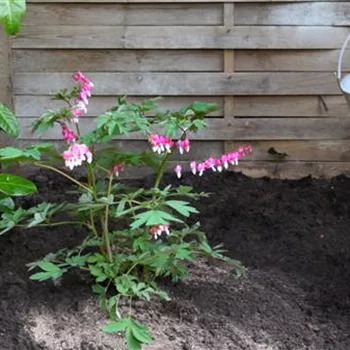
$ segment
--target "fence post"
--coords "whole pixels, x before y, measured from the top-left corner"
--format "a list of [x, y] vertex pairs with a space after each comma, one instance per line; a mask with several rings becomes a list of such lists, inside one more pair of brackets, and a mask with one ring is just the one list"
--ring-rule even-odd
[[5, 104], [11, 109], [13, 110], [13, 94], [12, 87], [11, 66], [11, 52], [9, 36], [5, 34], [2, 27], [0, 25], [0, 101]]
[[[8, 35], [3, 30], [2, 26], [0, 26], [0, 102], [6, 104], [12, 111], [14, 106], [13, 101], [12, 76], [11, 75], [11, 53], [10, 40]], [[4, 133], [0, 133], [0, 147], [2, 147], [10, 144], [11, 140]]]

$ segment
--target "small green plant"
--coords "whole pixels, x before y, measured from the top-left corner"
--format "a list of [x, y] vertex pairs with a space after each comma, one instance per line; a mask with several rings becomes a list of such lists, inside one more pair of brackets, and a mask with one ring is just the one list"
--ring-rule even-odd
[[[71, 91], [61, 90], [54, 97], [67, 105], [59, 110], [46, 112], [32, 126], [41, 132], [55, 126], [61, 127], [63, 139], [67, 142], [67, 148], [59, 157], [65, 161], [65, 166], [72, 171], [77, 167], [85, 167], [87, 181], [82, 181], [74, 177], [72, 173], [63, 171], [52, 165], [54, 159], [45, 155], [49, 149], [48, 145], [30, 147], [23, 150], [13, 149], [0, 152], [0, 158], [9, 161], [29, 161], [39, 167], [51, 170], [70, 180], [76, 189], [77, 201], [64, 203], [42, 203], [30, 209], [19, 208], [11, 213], [3, 214], [0, 226], [4, 230], [17, 226], [21, 227], [75, 225], [86, 232], [85, 240], [77, 247], [58, 251], [50, 254], [39, 261], [29, 264], [29, 269], [34, 272], [29, 278], [40, 281], [58, 278], [71, 269], [79, 269], [89, 272], [95, 280], [92, 288], [98, 299], [100, 307], [107, 314], [110, 321], [102, 328], [106, 332], [124, 332], [128, 349], [133, 350], [141, 349], [142, 345], [151, 343], [152, 337], [146, 326], [140, 323], [132, 312], [132, 302], [137, 299], [150, 301], [153, 296], [169, 301], [167, 293], [159, 287], [159, 279], [167, 277], [175, 281], [184, 280], [189, 274], [188, 264], [203, 256], [222, 260], [232, 265], [239, 274], [244, 269], [238, 261], [226, 258], [222, 253], [221, 245], [213, 248], [208, 244], [205, 234], [201, 231], [199, 223], [188, 225], [185, 220], [198, 212], [192, 204], [208, 194], [197, 193], [189, 186], [162, 185], [162, 179], [172, 152], [189, 152], [191, 144], [189, 136], [205, 126], [204, 116], [216, 108], [212, 103], [196, 102], [175, 112], [155, 112], [156, 99], [147, 100], [139, 104], [129, 104], [125, 98], [118, 98], [115, 106], [96, 118], [96, 126], [92, 131], [82, 134], [79, 127], [79, 121], [86, 110], [93, 86], [92, 82], [79, 72], [74, 75], [76, 85]], [[189, 170], [200, 177], [206, 171], [220, 171], [237, 163], [239, 158], [251, 150], [249, 146], [244, 146], [236, 151], [223, 155], [219, 158], [209, 158], [200, 162], [193, 161], [189, 163]], [[150, 166], [156, 174], [153, 186], [146, 188], [131, 188], [117, 179], [126, 167]], [[149, 141], [151, 149], [135, 153], [127, 152], [110, 144], [113, 138], [133, 132], [142, 133]], [[123, 312], [119, 306], [123, 298], [131, 305], [127, 312]], [[181, 177], [183, 168], [179, 165], [174, 169], [177, 176]], [[66, 215], [64, 221], [58, 219], [58, 213]]]

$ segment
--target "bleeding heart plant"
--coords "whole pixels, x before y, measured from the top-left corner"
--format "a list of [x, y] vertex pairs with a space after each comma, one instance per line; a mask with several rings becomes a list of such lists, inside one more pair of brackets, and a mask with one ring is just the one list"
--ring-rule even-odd
[[[84, 241], [75, 249], [65, 249], [47, 256], [42, 260], [29, 265], [30, 269], [40, 269], [30, 277], [40, 281], [59, 278], [70, 269], [77, 268], [90, 272], [94, 279], [93, 291], [97, 295], [102, 310], [106, 311], [110, 321], [102, 330], [109, 332], [124, 332], [128, 349], [139, 349], [153, 340], [146, 326], [138, 322], [130, 307], [124, 314], [120, 307], [120, 299], [128, 299], [130, 303], [136, 299], [150, 300], [153, 295], [169, 301], [167, 293], [159, 288], [158, 282], [161, 277], [171, 277], [174, 282], [188, 277], [189, 272], [188, 265], [201, 256], [219, 259], [231, 264], [239, 274], [243, 269], [239, 262], [224, 257], [220, 246], [211, 248], [198, 222], [190, 227], [185, 220], [197, 212], [192, 202], [208, 195], [204, 193], [196, 193], [188, 186], [160, 185], [171, 155], [176, 149], [182, 154], [191, 150], [190, 136], [205, 126], [204, 116], [217, 108], [212, 103], [196, 102], [175, 112], [154, 112], [157, 99], [147, 100], [138, 105], [128, 103], [125, 98], [117, 98], [117, 105], [96, 118], [96, 128], [82, 134], [78, 123], [87, 109], [93, 86], [92, 82], [80, 72], [73, 76], [77, 84], [71, 91], [61, 90], [54, 98], [66, 102], [66, 107], [45, 113], [34, 124], [34, 130], [44, 131], [56, 125], [61, 128], [63, 139], [67, 145], [60, 157], [70, 171], [78, 167], [85, 168], [87, 181], [81, 181], [70, 173], [53, 166], [51, 157], [41, 157], [48, 150], [46, 145], [36, 149], [42, 155], [34, 157], [27, 148], [7, 156], [7, 160], [27, 160], [40, 167], [54, 171], [70, 180], [76, 187], [79, 199], [74, 203], [44, 203], [26, 210], [20, 208], [10, 217], [5, 215], [0, 223], [3, 228], [18, 225], [25, 227], [59, 225], [76, 225], [82, 228], [86, 234]], [[250, 146], [244, 146], [235, 151], [216, 158], [211, 157], [205, 160], [189, 162], [188, 170], [200, 176], [206, 171], [221, 171], [237, 163], [240, 158], [251, 151]], [[117, 179], [126, 167], [150, 166], [156, 174], [153, 187], [148, 188], [130, 188]], [[149, 141], [151, 150], [137, 153], [126, 152], [111, 144], [112, 139], [134, 132], [142, 133]], [[174, 168], [178, 177], [182, 176], [183, 167], [179, 165]], [[58, 213], [67, 217], [65, 221], [58, 221]]]

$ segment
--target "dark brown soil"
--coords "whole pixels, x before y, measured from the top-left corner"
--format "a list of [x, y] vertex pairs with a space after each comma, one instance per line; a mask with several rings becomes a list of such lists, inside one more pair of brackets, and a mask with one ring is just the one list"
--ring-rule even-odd
[[[224, 173], [200, 178], [188, 175], [181, 182], [192, 185], [198, 189], [213, 193], [209, 199], [202, 200], [199, 204], [201, 222], [212, 244], [224, 243], [228, 255], [242, 261], [249, 271], [240, 279], [235, 278], [225, 265], [201, 261], [194, 267], [191, 279], [174, 286], [167, 286], [173, 300], [168, 303], [136, 304], [135, 311], [141, 320], [151, 325], [155, 340], [148, 350], [307, 350], [350, 350], [350, 179], [341, 176], [329, 181], [307, 178], [297, 181], [285, 181], [265, 179], [251, 179], [240, 174]], [[70, 275], [55, 284], [51, 282], [41, 283], [29, 281], [25, 264], [60, 248], [76, 243], [82, 236], [81, 232], [63, 228], [42, 230], [16, 231], [0, 237], [0, 350], [101, 350], [124, 349], [123, 340], [115, 336], [102, 334], [98, 329], [106, 322], [87, 283], [80, 275]], [[30, 200], [36, 202], [44, 199], [61, 200], [65, 197], [62, 181], [55, 185], [50, 175], [39, 173], [34, 180], [42, 187], [41, 193]], [[169, 174], [168, 180], [176, 182]]]

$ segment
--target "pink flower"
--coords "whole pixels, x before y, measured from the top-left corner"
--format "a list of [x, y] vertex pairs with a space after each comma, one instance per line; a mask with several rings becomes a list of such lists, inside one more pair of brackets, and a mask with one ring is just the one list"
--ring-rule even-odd
[[223, 168], [221, 159], [215, 159], [216, 163], [215, 166], [216, 164], [216, 169], [220, 172], [222, 172]]
[[194, 161], [193, 161], [190, 163], [190, 167], [193, 174], [196, 175], [197, 169], [197, 163]]
[[63, 139], [68, 142], [75, 142], [77, 138], [77, 136], [73, 130], [69, 128], [66, 124], [63, 124], [62, 127], [62, 131]]
[[84, 88], [83, 88], [80, 90], [79, 97], [84, 104], [87, 105], [88, 105], [89, 102], [88, 99], [89, 98], [91, 97], [91, 93], [90, 90], [88, 90]]
[[216, 159], [215, 159], [211, 157], [212, 158], [208, 158], [204, 163], [205, 167], [205, 169], [209, 169], [210, 167], [215, 173], [216, 171]]
[[180, 179], [182, 174], [182, 167], [181, 165], [177, 165], [174, 169], [175, 172], [178, 178]]
[[113, 166], [113, 173], [115, 173], [115, 176], [118, 177], [119, 177], [120, 173], [121, 172], [125, 169], [124, 168], [122, 165], [118, 164], [117, 164]]
[[80, 85], [79, 93], [78, 96], [79, 96], [76, 102], [76, 105], [72, 107], [72, 109], [73, 119], [72, 117], [73, 122], [78, 123], [78, 118], [82, 113], [83, 111], [86, 115], [87, 111], [86, 105], [88, 105], [89, 101], [88, 99], [91, 97], [91, 92], [94, 85], [83, 73], [79, 72], [78, 72], [73, 75], [74, 80], [78, 82]]
[[197, 169], [199, 176], [202, 176], [204, 171], [206, 170], [206, 166], [205, 163], [200, 163], [197, 165]]
[[219, 158], [215, 158], [211, 157], [205, 160], [204, 162], [196, 164], [195, 160], [191, 162], [190, 165], [193, 174], [198, 173], [199, 176], [202, 176], [204, 172], [209, 169], [212, 169], [214, 172], [217, 171], [221, 172], [223, 169], [227, 169], [229, 166], [229, 164], [236, 165], [238, 164], [238, 160], [244, 156], [252, 152], [252, 147], [249, 145], [238, 147], [238, 150], [225, 154], [224, 154]]
[[86, 115], [87, 111], [87, 109], [85, 104], [84, 101], [78, 100], [77, 99], [76, 105], [73, 107], [72, 112], [72, 116], [73, 114], [72, 120], [74, 123], [78, 123], [79, 121], [78, 117], [79, 118], [82, 115], [83, 111]]
[[73, 123], [77, 123], [79, 122], [79, 118], [81, 115], [81, 109], [75, 108], [73, 108], [72, 111], [72, 121]]
[[169, 226], [170, 225], [162, 225], [158, 224], [156, 225], [150, 229], [150, 232], [153, 237], [153, 238], [158, 239], [156, 238], [160, 237], [163, 232], [167, 234], [168, 236], [170, 235]]
[[95, 86], [94, 85], [91, 80], [90, 80], [81, 72], [79, 71], [73, 75], [73, 79], [79, 83], [83, 84], [81, 85], [86, 85], [91, 87]]
[[166, 152], [171, 153], [171, 149], [174, 145], [174, 142], [169, 138], [168, 137], [156, 134], [152, 134], [149, 139], [150, 144], [151, 142], [153, 152], [157, 152], [159, 154], [166, 151]]
[[93, 162], [92, 161], [92, 154], [89, 149], [85, 144], [79, 144], [75, 143], [69, 147], [67, 151], [63, 152], [63, 159], [65, 160], [65, 164], [71, 171], [74, 167], [78, 166], [81, 166], [83, 161], [87, 161], [89, 163]]
[[223, 166], [226, 170], [227, 168], [228, 170], [229, 164], [228, 156], [225, 154], [224, 153], [221, 157], [221, 161], [223, 165]]
[[188, 153], [190, 150], [190, 141], [187, 137], [186, 139], [180, 140], [178, 140], [176, 144], [181, 155], [185, 152], [184, 151]]
[[85, 113], [86, 115], [87, 111], [86, 104], [85, 105], [84, 101], [78, 100], [76, 105], [75, 108]]
[[228, 162], [232, 165], [238, 165], [238, 160], [239, 156], [240, 156], [238, 152], [232, 152], [228, 154], [227, 155]]

